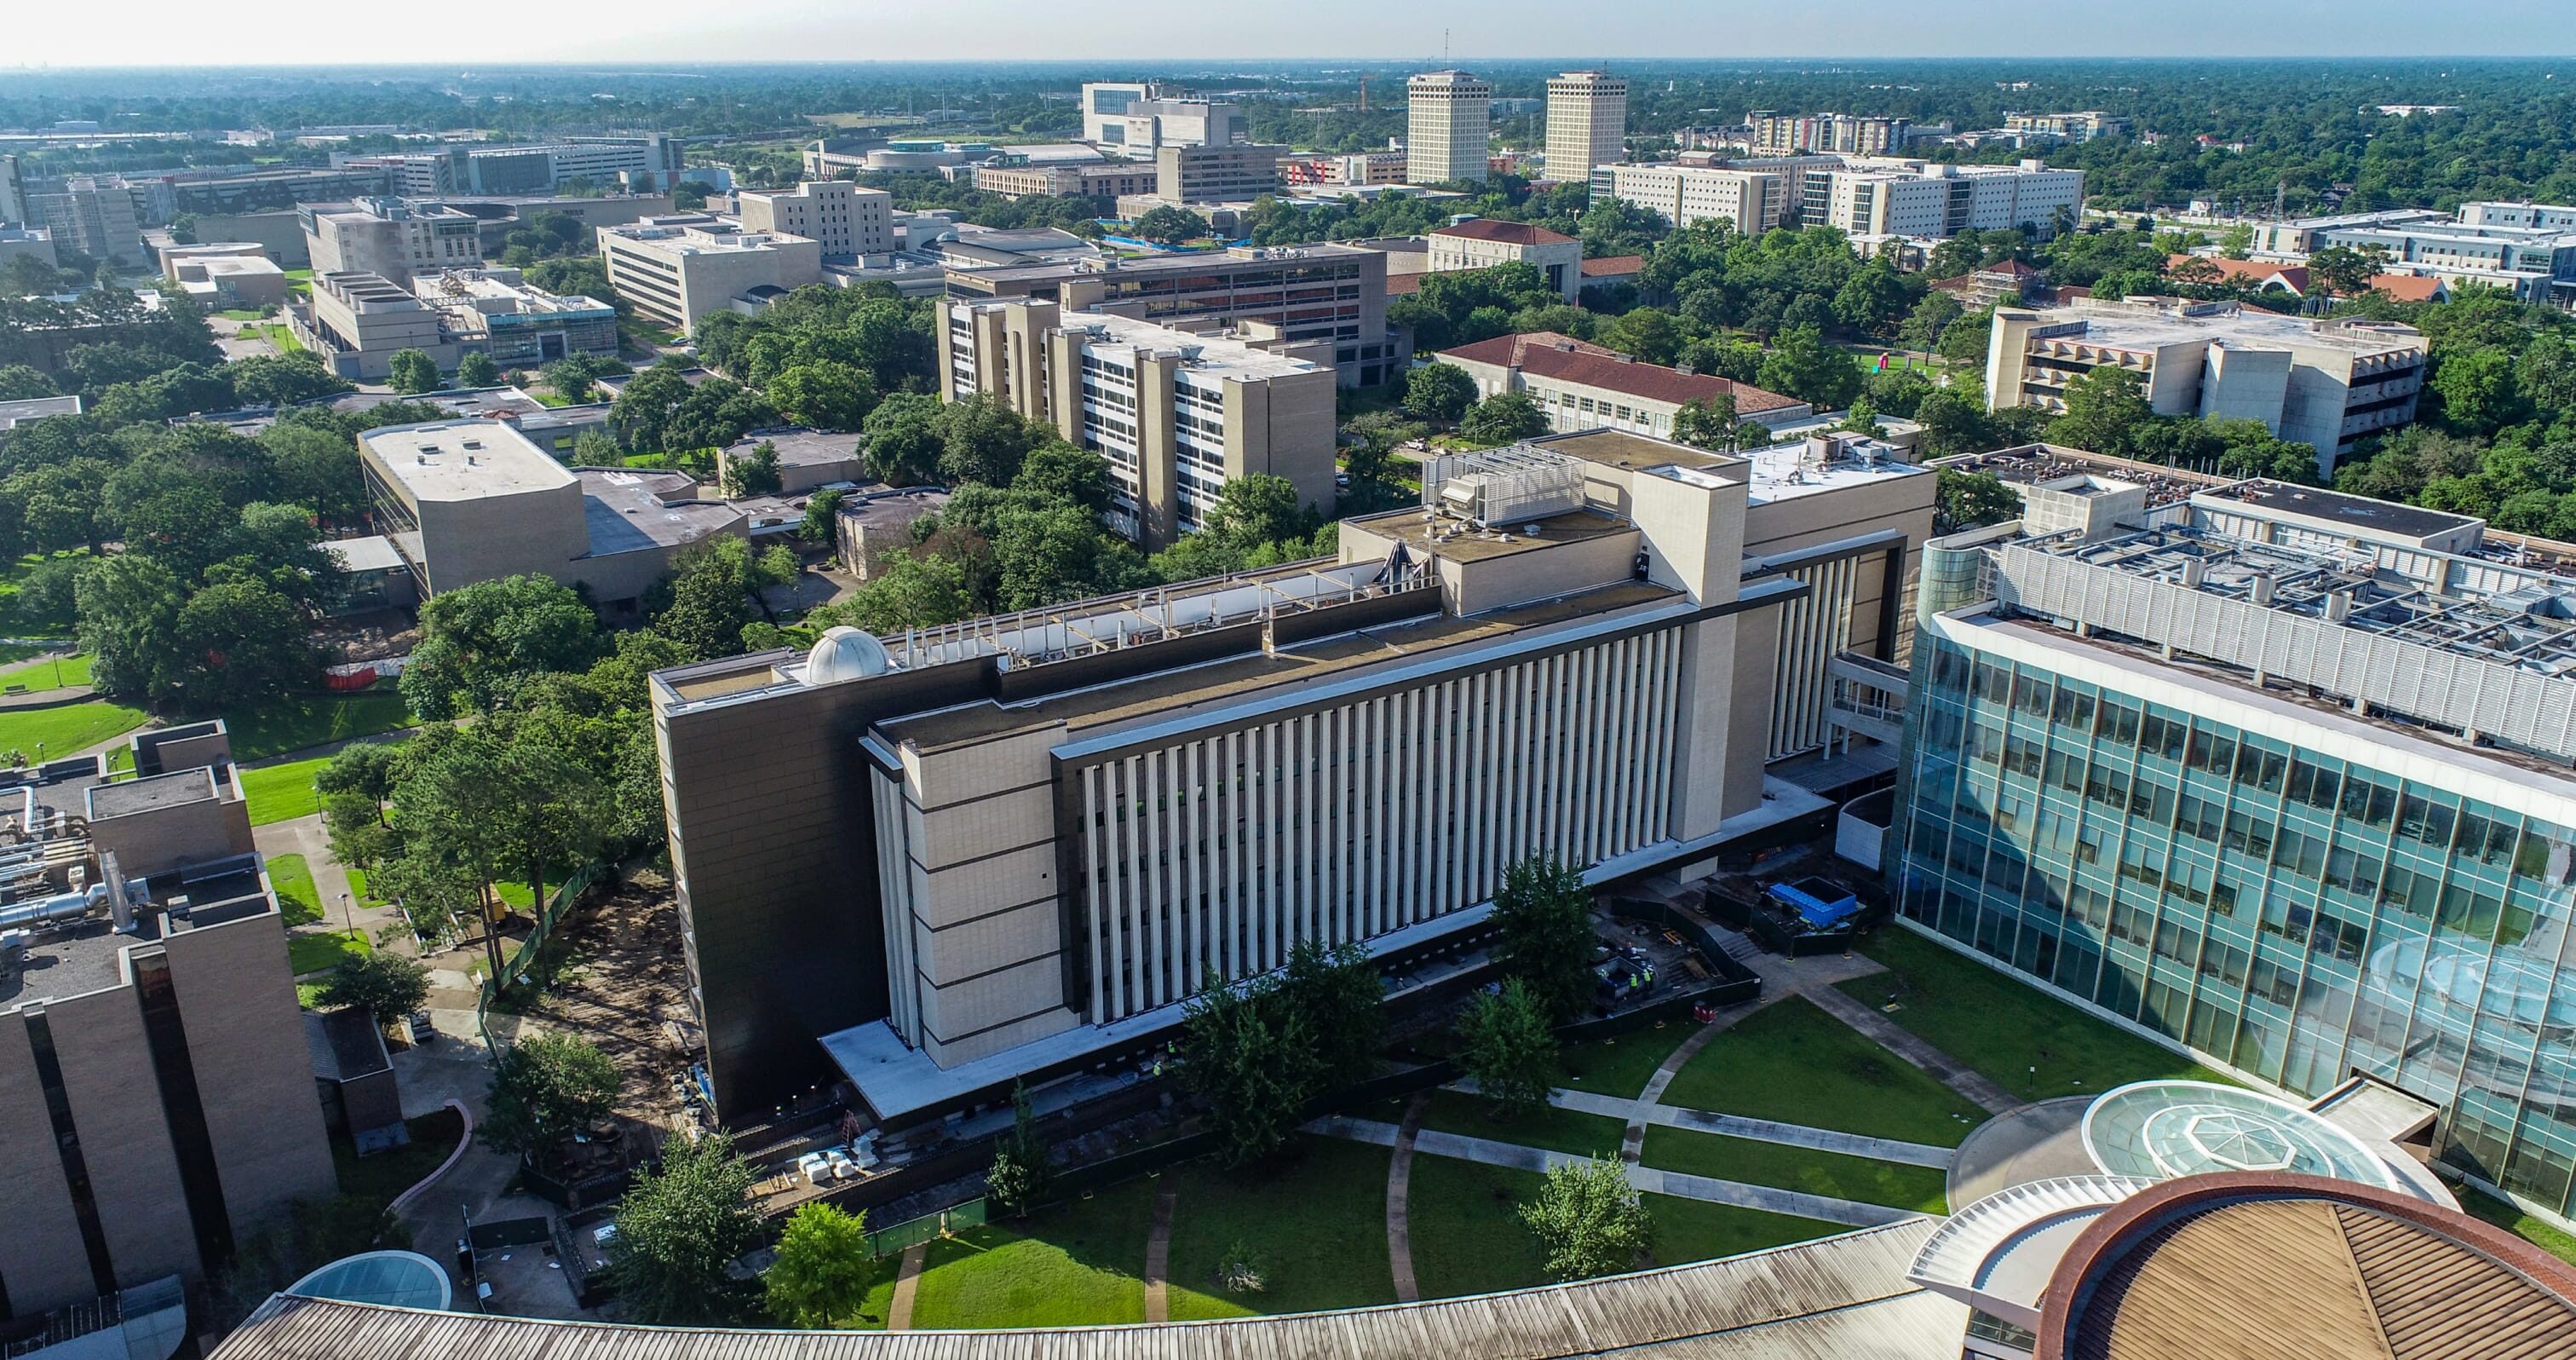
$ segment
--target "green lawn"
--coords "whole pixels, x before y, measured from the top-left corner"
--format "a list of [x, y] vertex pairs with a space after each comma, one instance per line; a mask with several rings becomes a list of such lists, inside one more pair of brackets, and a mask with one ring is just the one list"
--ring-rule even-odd
[[990, 1224], [930, 1243], [915, 1299], [912, 1325], [917, 1328], [984, 1328], [1110, 1324], [1143, 1321], [1142, 1271], [1155, 1179], [1138, 1179], [1015, 1222]]
[[[17, 662], [0, 668], [0, 687], [23, 686], [30, 692], [85, 685], [91, 683], [92, 659], [86, 652]], [[36, 649], [23, 647], [0, 648], [0, 653], [23, 654]]]
[[1951, 1147], [1986, 1117], [1984, 1111], [1800, 997], [1787, 997], [1747, 1016], [1709, 1042], [1677, 1075], [1663, 1096], [1666, 1104]]
[[2527, 1214], [2510, 1202], [2464, 1186], [2461, 1191], [2461, 1201], [2464, 1209], [2474, 1216], [2518, 1234], [2558, 1258], [2576, 1266], [2576, 1237], [2555, 1228]]
[[1843, 992], [1874, 1007], [1884, 1007], [1893, 993], [1899, 1009], [1886, 1014], [1893, 1021], [2017, 1095], [2032, 1099], [2095, 1093], [2135, 1081], [2170, 1077], [2227, 1083], [2228, 1078], [2192, 1060], [2090, 1016], [2022, 982], [1892, 923], [1863, 939], [1860, 950], [1888, 967], [1891, 972], [1841, 983]]
[[[34, 569], [49, 560], [44, 554], [30, 554], [12, 561], [0, 560], [0, 627], [19, 637], [54, 637], [69, 634], [75, 622], [68, 591], [59, 592], [62, 597], [53, 608], [37, 612], [20, 599], [20, 586]], [[15, 661], [31, 656], [44, 648], [25, 647], [0, 650], [0, 660]], [[55, 559], [74, 559], [89, 556], [85, 548], [52, 554]]]
[[288, 935], [288, 950], [292, 972], [297, 976], [326, 971], [334, 967], [345, 958], [364, 957], [373, 952], [361, 930], [323, 932], [298, 932]]
[[1660, 1126], [1648, 1129], [1641, 1161], [1650, 1167], [1934, 1214], [1946, 1214], [1945, 1176], [1942, 1170]]
[[1568, 1046], [1562, 1052], [1569, 1087], [1626, 1098], [1639, 1096], [1657, 1068], [1696, 1026], [1668, 1022], [1621, 1036]]
[[287, 323], [279, 323], [247, 324], [241, 327], [239, 333], [243, 338], [265, 339], [282, 353], [302, 352], [306, 348]]
[[250, 761], [280, 755], [331, 742], [380, 734], [411, 726], [414, 721], [396, 687], [383, 685], [356, 693], [290, 696], [255, 712], [225, 715], [236, 760]]
[[299, 854], [283, 854], [266, 858], [266, 865], [286, 924], [290, 927], [318, 922], [322, 919], [317, 887], [305, 857]]
[[257, 322], [267, 317], [273, 309], [264, 308], [240, 308], [224, 309], [213, 312], [211, 316], [242, 322]]
[[311, 782], [328, 758], [316, 758], [237, 771], [248, 805], [249, 817], [254, 826], [293, 819], [317, 812], [318, 800]]
[[[1175, 1320], [1302, 1312], [1386, 1303], [1394, 1300], [1383, 1213], [1389, 1149], [1316, 1136], [1302, 1136], [1284, 1160], [1231, 1172], [1204, 1161], [1164, 1173], [1177, 1192], [1170, 1258], [1169, 1314]], [[1219, 1264], [1238, 1242], [1249, 1250], [1265, 1279], [1261, 1291], [1241, 1294], [1224, 1293], [1216, 1277]]]
[[1408, 1200], [1411, 1251], [1419, 1289], [1424, 1298], [1457, 1297], [1546, 1283], [1540, 1246], [1516, 1215], [1517, 1205], [1535, 1195], [1544, 1181], [1538, 1173], [1442, 1157], [1417, 1155], [1412, 1163]]
[[[1423, 1298], [1455, 1297], [1546, 1284], [1542, 1251], [1517, 1216], [1517, 1205], [1535, 1195], [1544, 1178], [1536, 1173], [1432, 1156], [1417, 1156], [1413, 1164], [1408, 1204], [1413, 1262]], [[1642, 1198], [1656, 1225], [1653, 1265], [1670, 1265], [1729, 1256], [1846, 1231], [1836, 1224], [1650, 1193]]]
[[387, 1203], [441, 1166], [463, 1136], [463, 1123], [454, 1111], [443, 1109], [406, 1121], [412, 1141], [403, 1147], [360, 1158], [345, 1135], [334, 1134], [330, 1142], [341, 1193]]
[[0, 713], [0, 750], [18, 750], [31, 762], [62, 758], [124, 734], [144, 724], [148, 717], [143, 711], [100, 699], [75, 704]]
[[1669, 1265], [1722, 1258], [1850, 1231], [1839, 1224], [1665, 1195], [1647, 1194], [1642, 1198], [1656, 1222], [1655, 1258], [1659, 1264]]
[[1579, 1155], [1616, 1154], [1622, 1145], [1625, 1122], [1600, 1115], [1550, 1107], [1522, 1120], [1504, 1122], [1491, 1117], [1491, 1104], [1484, 1097], [1455, 1091], [1440, 1090], [1430, 1093], [1422, 1122], [1422, 1128]]

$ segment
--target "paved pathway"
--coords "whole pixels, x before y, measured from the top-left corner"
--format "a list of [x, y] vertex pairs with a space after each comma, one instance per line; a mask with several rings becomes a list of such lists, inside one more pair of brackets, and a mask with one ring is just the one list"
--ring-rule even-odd
[[1145, 1259], [1143, 1285], [1144, 1320], [1149, 1323], [1169, 1322], [1168, 1277], [1171, 1221], [1176, 1198], [1176, 1190], [1166, 1183], [1154, 1199]]
[[909, 1330], [919, 1279], [926, 1255], [927, 1242], [916, 1242], [906, 1249], [901, 1259], [889, 1306], [886, 1324], [887, 1331]]
[[1591, 1111], [1626, 1120], [1621, 1159], [1633, 1165], [1641, 1160], [1643, 1143], [1652, 1111], [1660, 1105], [1661, 1097], [1680, 1070], [1716, 1036], [1775, 996], [1758, 995], [1752, 1004], [1732, 1008], [1682, 1041], [1659, 1065], [1638, 1097], [1624, 1109], [1596, 1109]]
[[1409, 1177], [1421, 1119], [1430, 1097], [1428, 1092], [1418, 1093], [1407, 1106], [1390, 1161], [1386, 1194], [1386, 1219], [1389, 1253], [1397, 1302], [1416, 1302], [1420, 1296], [1409, 1245]]
[[1800, 986], [1801, 995], [1909, 1063], [1925, 1071], [1962, 1096], [1995, 1114], [2007, 1113], [2026, 1103], [2006, 1090], [1890, 1020], [1875, 1009], [1830, 986]]
[[[1638, 1190], [1855, 1226], [1878, 1226], [1916, 1216], [1910, 1211], [1794, 1191], [1630, 1165], [1626, 1169], [1627, 1181]], [[1568, 1154], [1426, 1129], [1416, 1135], [1416, 1146], [1421, 1153], [1540, 1173], [1585, 1160]], [[1312, 1132], [1390, 1146], [1401, 1136], [1398, 1125], [1334, 1116], [1307, 1125]]]
[[1559, 1108], [1616, 1118], [1636, 1118], [1646, 1123], [1840, 1154], [1946, 1170], [1953, 1156], [1953, 1149], [1787, 1123], [1708, 1112], [1689, 1107], [1643, 1102], [1630, 1102], [1592, 1092], [1560, 1088], [1551, 1093], [1551, 1103]]

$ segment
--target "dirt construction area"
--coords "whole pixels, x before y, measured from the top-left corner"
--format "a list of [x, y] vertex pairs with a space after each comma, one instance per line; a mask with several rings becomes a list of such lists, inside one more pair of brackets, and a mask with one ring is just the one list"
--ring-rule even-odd
[[521, 1023], [585, 1039], [611, 1058], [625, 1074], [616, 1116], [663, 1131], [674, 1129], [689, 1107], [689, 1068], [698, 1050], [698, 1037], [686, 998], [686, 970], [676, 898], [666, 877], [639, 872], [619, 888], [596, 888], [560, 927], [554, 943], [553, 982]]

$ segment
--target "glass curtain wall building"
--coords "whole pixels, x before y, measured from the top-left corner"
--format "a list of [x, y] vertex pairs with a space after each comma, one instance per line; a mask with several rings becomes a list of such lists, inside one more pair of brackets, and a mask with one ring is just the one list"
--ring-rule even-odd
[[2438, 1153], [2445, 1162], [2565, 1219], [2576, 1165], [2576, 979], [2567, 930], [2576, 885], [2576, 788], [2563, 738], [2498, 739], [2473, 716], [2556, 705], [2559, 731], [2569, 722], [2566, 646], [2576, 583], [2494, 570], [2486, 556], [2421, 552], [2417, 579], [2390, 574], [2398, 548], [2348, 540], [2330, 551], [2222, 533], [2198, 506], [2145, 533], [2004, 540], [1962, 550], [1983, 564], [1927, 563], [1926, 608], [1944, 608], [1935, 577], [1979, 581], [1994, 599], [1925, 619], [1919, 629], [1898, 824], [1888, 864], [1904, 919], [2062, 993], [2145, 1027], [2241, 1073], [2310, 1097], [2364, 1072], [2443, 1106]]

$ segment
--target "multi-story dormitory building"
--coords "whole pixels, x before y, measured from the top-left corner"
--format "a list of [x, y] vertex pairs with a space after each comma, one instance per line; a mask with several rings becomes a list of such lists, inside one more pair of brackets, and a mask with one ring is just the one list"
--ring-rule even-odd
[[2052, 992], [2260, 1083], [2311, 1097], [2363, 1073], [2440, 1107], [2435, 1158], [2565, 1223], [2576, 1183], [2576, 943], [2576, 586], [2566, 546], [2511, 540], [2470, 518], [2270, 482], [2147, 489], [2127, 467], [2086, 470], [2069, 450], [2032, 449], [2052, 472], [2025, 485], [2029, 513], [2020, 523], [1936, 541], [1925, 562], [1900, 804], [1886, 866], [1906, 921]]
[[1934, 477], [1833, 440], [1781, 462], [1714, 454], [1631, 434], [1592, 430], [1432, 463], [1423, 507], [1344, 522], [1336, 558], [877, 639], [838, 632], [808, 654], [777, 652], [660, 672], [653, 698], [692, 975], [720, 1111], [754, 1110], [821, 1080], [847, 1079], [881, 1120], [908, 1123], [1128, 1056], [1169, 1033], [1208, 970], [1235, 982], [1277, 967], [1297, 940], [1359, 941], [1384, 958], [1436, 947], [1479, 922], [1504, 866], [1543, 850], [1569, 857], [1596, 880], [1701, 862], [1735, 838], [1830, 805], [1791, 779], [1839, 778], [1820, 751], [1850, 744], [1835, 689], [1856, 655], [1891, 662], [1906, 652], [1910, 566], [1930, 524]]
[[1108, 465], [1113, 499], [1107, 519], [1118, 531], [1153, 550], [1211, 523], [1226, 483], [1254, 473], [1287, 478], [1303, 505], [1329, 509], [1335, 500], [1336, 380], [1324, 345], [1259, 347], [1240, 339], [1199, 335], [1108, 314], [1066, 311], [1053, 302], [1019, 297], [995, 302], [942, 304], [945, 397], [989, 396], [1101, 456]]

